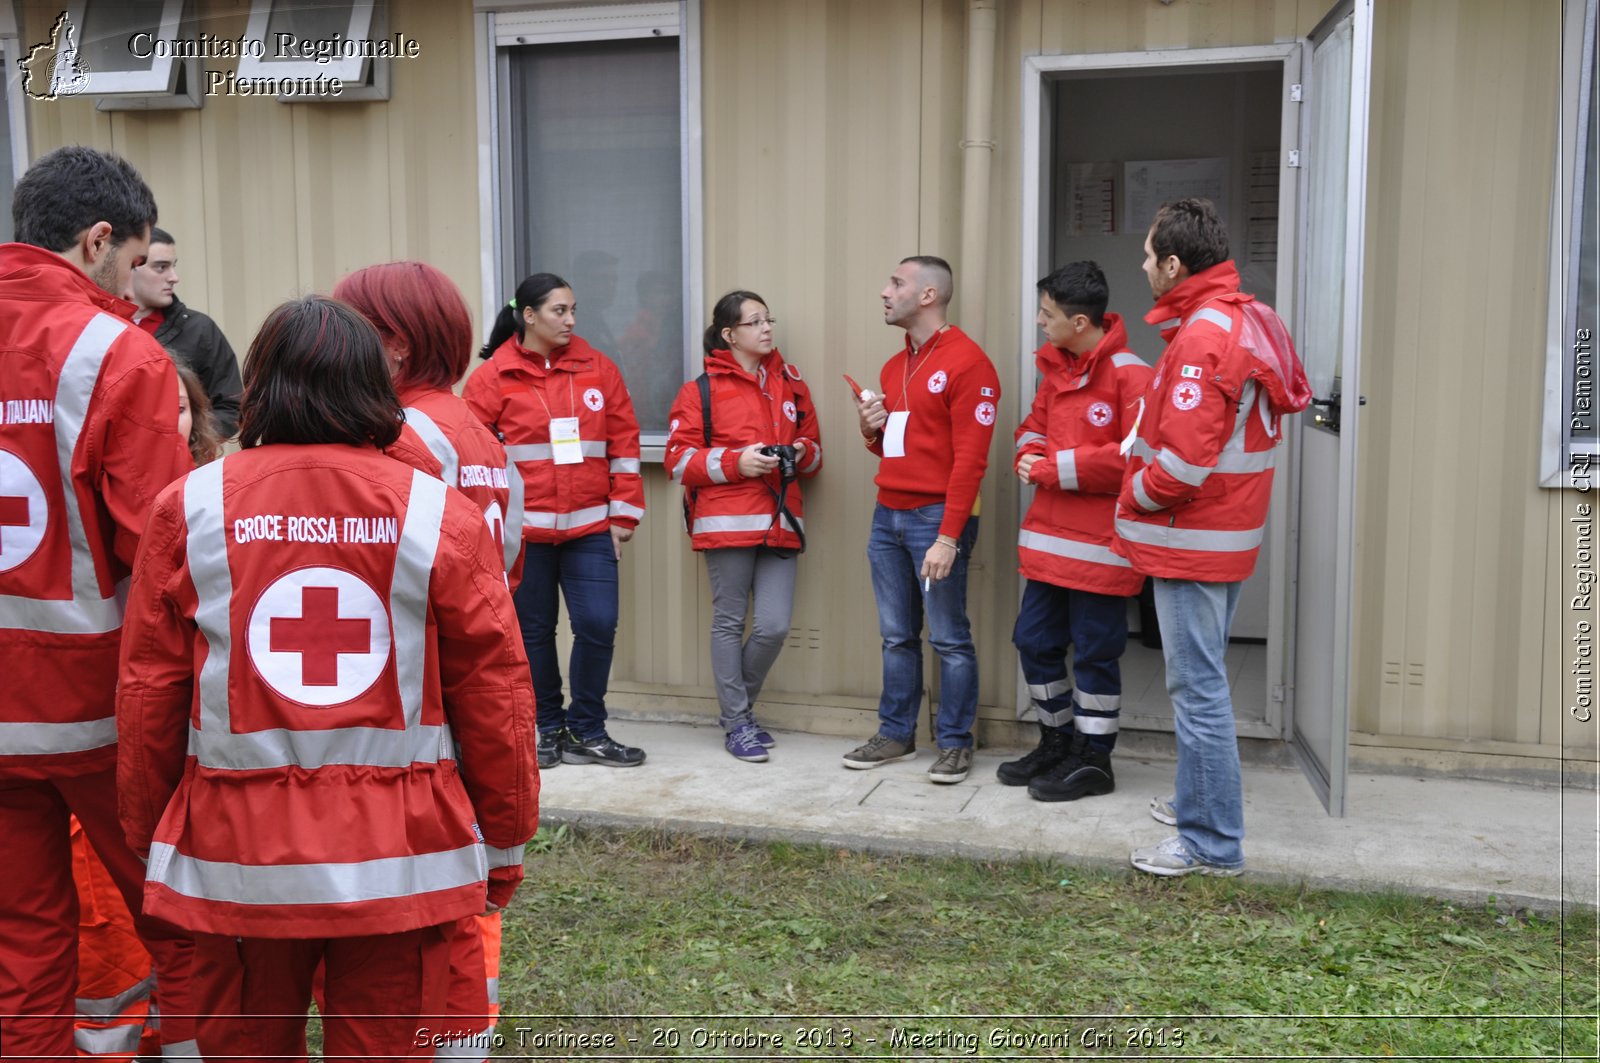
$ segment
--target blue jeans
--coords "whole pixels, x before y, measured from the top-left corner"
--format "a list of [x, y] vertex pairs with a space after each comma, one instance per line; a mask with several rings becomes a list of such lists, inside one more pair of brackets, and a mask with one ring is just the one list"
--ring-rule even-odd
[[1167, 689], [1173, 705], [1178, 752], [1175, 806], [1179, 835], [1192, 854], [1211, 864], [1226, 867], [1242, 867], [1244, 826], [1241, 772], [1232, 702], [1223, 658], [1242, 584], [1154, 578], [1154, 596], [1164, 647]]
[[935, 736], [939, 748], [973, 747], [972, 728], [977, 712], [978, 671], [976, 653], [966, 612], [966, 586], [968, 563], [978, 530], [978, 518], [970, 517], [958, 540], [957, 555], [950, 575], [924, 591], [920, 571], [925, 554], [935, 541], [945, 510], [943, 503], [910, 510], [893, 510], [876, 504], [867, 552], [878, 612], [883, 658], [879, 733], [901, 742], [913, 742], [923, 697], [921, 630], [926, 612], [930, 641], [940, 659], [940, 696]]
[[[1042, 725], [1084, 733], [1091, 747], [1109, 753], [1114, 746], [1119, 727], [1121, 682], [1119, 662], [1127, 643], [1127, 598], [1068, 588], [1040, 581], [1027, 580], [1014, 629], [1013, 642], [1019, 651], [1022, 671]], [[1072, 679], [1067, 678], [1066, 656], [1070, 647], [1073, 651]]]
[[[595, 739], [604, 733], [607, 714], [605, 703], [619, 612], [618, 565], [610, 532], [602, 532], [557, 544], [525, 543], [523, 575], [514, 598], [536, 697], [538, 729], [544, 732], [565, 727], [581, 740]], [[558, 614], [558, 594], [565, 599], [573, 636], [568, 675], [571, 686], [571, 705], [565, 708], [555, 637]]]

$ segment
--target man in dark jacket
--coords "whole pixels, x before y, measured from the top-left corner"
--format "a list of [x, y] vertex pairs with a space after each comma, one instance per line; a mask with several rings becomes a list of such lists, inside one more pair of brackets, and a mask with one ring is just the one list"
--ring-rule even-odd
[[132, 271], [132, 300], [139, 308], [134, 317], [136, 325], [153, 335], [177, 361], [196, 373], [211, 403], [220, 433], [225, 439], [236, 434], [242, 387], [238, 360], [223, 333], [210, 317], [181, 303], [173, 290], [179, 281], [175, 243], [170, 233], [158, 227], [152, 227], [149, 254], [144, 264]]

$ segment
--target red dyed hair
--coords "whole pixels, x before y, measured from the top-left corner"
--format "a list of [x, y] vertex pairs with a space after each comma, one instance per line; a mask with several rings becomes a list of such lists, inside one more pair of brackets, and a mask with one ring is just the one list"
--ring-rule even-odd
[[452, 388], [468, 367], [474, 343], [469, 310], [460, 290], [441, 270], [420, 261], [404, 261], [374, 265], [357, 271], [340, 280], [331, 295], [355, 308], [375, 326], [387, 348], [403, 351], [406, 357], [394, 372], [394, 384], [397, 392], [416, 387]]

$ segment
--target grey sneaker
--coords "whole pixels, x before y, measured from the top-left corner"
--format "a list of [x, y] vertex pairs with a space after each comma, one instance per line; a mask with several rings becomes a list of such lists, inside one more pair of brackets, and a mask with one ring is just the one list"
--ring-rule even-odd
[[876, 734], [865, 743], [845, 755], [842, 762], [846, 768], [864, 770], [915, 757], [915, 747], [914, 740], [903, 742], [891, 739], [881, 734]]
[[1207, 863], [1189, 851], [1179, 836], [1172, 836], [1153, 846], [1134, 850], [1130, 856], [1133, 868], [1152, 874], [1163, 876], [1179, 876], [1195, 873], [1212, 876], [1229, 877], [1240, 875], [1244, 866], [1228, 867]]
[[954, 784], [962, 781], [969, 775], [972, 758], [972, 749], [968, 747], [941, 748], [937, 758], [929, 771], [930, 782], [941, 784]]
[[1149, 810], [1151, 817], [1157, 821], [1170, 826], [1176, 826], [1177, 820], [1174, 806], [1175, 800], [1175, 795], [1170, 795], [1166, 797], [1152, 797], [1149, 804]]

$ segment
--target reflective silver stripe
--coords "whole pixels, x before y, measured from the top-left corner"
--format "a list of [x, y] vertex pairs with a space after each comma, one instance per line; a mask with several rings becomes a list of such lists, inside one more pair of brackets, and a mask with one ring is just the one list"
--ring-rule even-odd
[[1065, 677], [1047, 684], [1028, 684], [1027, 688], [1031, 698], [1037, 701], [1052, 700], [1072, 690], [1072, 683], [1070, 677]]
[[1045, 442], [1046, 436], [1040, 433], [1030, 431], [1024, 433], [1016, 440], [1015, 449], [1019, 450], [1023, 447], [1034, 442]]
[[1057, 451], [1055, 457], [1056, 465], [1061, 489], [1065, 491], [1076, 491], [1080, 488], [1076, 471], [1075, 450], [1070, 448]]
[[459, 487], [459, 455], [455, 448], [437, 424], [423, 411], [414, 407], [404, 407], [405, 421], [414, 429], [433, 455], [441, 462], [442, 468], [440, 476], [445, 483], [453, 487]]
[[[695, 519], [691, 534], [727, 532], [764, 532], [775, 526], [775, 516], [771, 514], [755, 514], [749, 515], [711, 516]], [[785, 516], [785, 522], [791, 529], [803, 530], [804, 524], [803, 520], [798, 522], [798, 527]]]
[[1084, 692], [1080, 687], [1075, 693], [1074, 698], [1076, 705], [1085, 710], [1100, 712], [1116, 712], [1120, 710], [1120, 694], [1093, 694]]
[[691, 448], [685, 452], [679, 462], [672, 471], [671, 478], [675, 481], [681, 484], [683, 480], [684, 473], [690, 461], [698, 452], [698, 448]]
[[1047, 534], [1024, 528], [1019, 534], [1018, 543], [1019, 547], [1031, 549], [1056, 556], [1124, 568], [1131, 567], [1130, 562], [1104, 545]]
[[106, 1021], [120, 1016], [135, 1002], [148, 999], [155, 984], [155, 975], [152, 973], [139, 982], [118, 994], [108, 998], [77, 998], [75, 1002], [75, 1010], [79, 1018], [94, 1021]]
[[1182, 318], [1172, 318], [1159, 322], [1155, 326], [1159, 331], [1164, 331], [1168, 329], [1180, 326], [1182, 323]]
[[1145, 485], [1145, 470], [1141, 469], [1135, 476], [1131, 482], [1131, 489], [1135, 500], [1142, 509], [1148, 512], [1152, 512], [1160, 509], [1148, 495]]
[[486, 986], [489, 1003], [494, 1004], [500, 1004], [500, 981], [498, 977], [490, 977], [486, 979]]
[[116, 744], [117, 740], [115, 717], [106, 717], [98, 720], [66, 723], [0, 723], [0, 752], [9, 755], [48, 755], [86, 751]]
[[708, 477], [713, 483], [724, 484], [728, 482], [728, 477], [722, 467], [723, 458], [727, 448], [723, 447], [711, 448], [707, 453], [706, 464]]
[[191, 735], [191, 749], [205, 766], [221, 770], [250, 770], [296, 766], [312, 769], [333, 765], [352, 765], [398, 768], [453, 757], [453, 735], [447, 725], [423, 725], [402, 730], [360, 727], [307, 730], [272, 729], [231, 735]]
[[1143, 367], [1148, 367], [1146, 362], [1134, 353], [1124, 351], [1114, 354], [1111, 359], [1113, 367], [1122, 368], [1134, 366]]
[[110, 598], [102, 597], [73, 479], [72, 462], [86, 420], [87, 410], [109, 349], [129, 323], [105, 313], [96, 313], [86, 324], [63, 362], [54, 399], [54, 425], [57, 463], [64, 500], [64, 514], [70, 545], [72, 598], [67, 600], [43, 600], [20, 596], [0, 596], [0, 628], [59, 634], [101, 634], [119, 629], [123, 618], [126, 586], [119, 586]]
[[1102, 735], [1119, 733], [1119, 721], [1117, 716], [1092, 716], [1079, 713], [1074, 720], [1075, 730], [1080, 733]]
[[144, 1029], [141, 1021], [110, 1026], [94, 1027], [78, 1026], [74, 1028], [73, 1041], [75, 1049], [82, 1053], [94, 1056], [125, 1055], [136, 1052]]
[[633, 519], [637, 521], [642, 519], [644, 513], [643, 509], [620, 500], [609, 501], [608, 516], [613, 517], [619, 516]]
[[1141, 437], [1136, 437], [1129, 451], [1129, 456], [1139, 458], [1147, 462], [1153, 462], [1155, 458], [1155, 452], [1148, 442]]
[[641, 474], [640, 458], [615, 458], [610, 460], [609, 471], [613, 474]]
[[528, 527], [549, 530], [567, 530], [606, 520], [608, 515], [608, 508], [604, 506], [594, 506], [568, 513], [525, 510], [523, 514], [524, 522]]
[[162, 1046], [161, 1053], [163, 1059], [183, 1059], [203, 1061], [198, 1041], [192, 1039], [187, 1041]]
[[813, 442], [807, 442], [807, 448], [813, 455], [811, 460], [799, 471], [808, 474], [815, 471], [820, 466], [822, 459], [822, 451], [819, 443]]
[[1232, 319], [1228, 314], [1210, 307], [1203, 307], [1188, 318], [1187, 324], [1191, 326], [1199, 321], [1207, 321], [1230, 333], [1232, 329]]
[[185, 855], [166, 842], [152, 844], [146, 880], [159, 883], [181, 895], [218, 902], [257, 905], [332, 904], [409, 897], [481, 883], [488, 876], [483, 847], [476, 843], [455, 850], [353, 862], [276, 865], [253, 865], [203, 860]]
[[489, 868], [494, 868], [519, 866], [523, 863], [525, 852], [525, 846], [519, 845], [504, 849], [485, 846]]
[[190, 732], [190, 752], [198, 754], [197, 743], [198, 734], [225, 736], [230, 729], [228, 677], [232, 638], [229, 604], [232, 596], [231, 572], [228, 565], [222, 492], [223, 474], [229, 459], [225, 457], [194, 470], [185, 481], [184, 506], [187, 532], [186, 551], [190, 575], [198, 597], [194, 622], [207, 643], [207, 655], [199, 676], [200, 728]]
[[1070, 703], [1056, 712], [1048, 711], [1035, 700], [1033, 704], [1040, 721], [1047, 727], [1058, 728], [1064, 727], [1073, 722], [1074, 716]]
[[508, 498], [504, 517], [503, 538], [505, 566], [508, 573], [513, 569], [522, 550], [522, 529], [524, 506], [524, 481], [514, 462], [507, 460]]
[[1188, 463], [1171, 450], [1164, 448], [1156, 455], [1156, 463], [1173, 477], [1191, 486], [1198, 487], [1203, 485], [1213, 470], [1208, 467]]
[[[425, 625], [431, 575], [437, 553], [447, 495], [445, 483], [415, 470], [399, 539], [389, 595], [389, 603], [397, 684], [403, 709], [406, 732], [412, 732], [421, 725], [426, 653]], [[431, 763], [451, 754], [448, 743], [430, 756], [418, 758]]]
[[[553, 444], [549, 443], [509, 445], [505, 448], [510, 459], [516, 462], [543, 460], [554, 460]], [[606, 441], [579, 440], [581, 455], [586, 458], [607, 458], [607, 446]]]
[[1258, 548], [1264, 535], [1264, 526], [1238, 531], [1227, 531], [1173, 527], [1149, 524], [1118, 518], [1115, 523], [1118, 535], [1127, 541], [1166, 548], [1222, 553], [1244, 552]]
[[1275, 464], [1275, 450], [1270, 449], [1264, 451], [1233, 453], [1223, 453], [1215, 469], [1217, 473], [1234, 474], [1260, 473], [1272, 469]]

